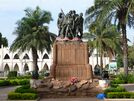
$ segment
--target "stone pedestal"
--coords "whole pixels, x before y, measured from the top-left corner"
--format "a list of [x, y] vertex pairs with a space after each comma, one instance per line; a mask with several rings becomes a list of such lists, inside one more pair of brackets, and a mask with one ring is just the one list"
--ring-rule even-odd
[[87, 43], [76, 41], [77, 42], [73, 41], [75, 42], [67, 41], [69, 42], [55, 42], [53, 48], [53, 65], [51, 67], [51, 74], [55, 79], [64, 80], [68, 80], [72, 77], [76, 77], [81, 80], [82, 79], [92, 79], [92, 69], [88, 62], [89, 62], [88, 53], [88, 48]]

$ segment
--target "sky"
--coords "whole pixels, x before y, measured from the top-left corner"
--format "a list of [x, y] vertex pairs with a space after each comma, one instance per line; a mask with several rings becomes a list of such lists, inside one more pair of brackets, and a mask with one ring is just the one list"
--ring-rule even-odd
[[[25, 16], [25, 12], [24, 11], [25, 9], [31, 7], [29, 8], [35, 9], [38, 5], [41, 9], [46, 10], [51, 12], [53, 20], [49, 25], [49, 31], [54, 33], [56, 34], [58, 33], [57, 22], [58, 14], [61, 10], [62, 9], [65, 13], [65, 14], [71, 10], [76, 10], [76, 11], [78, 14], [82, 12], [84, 15], [86, 10], [86, 9], [93, 5], [94, 0], [0, 0], [0, 31], [4, 37], [6, 37], [8, 39], [9, 47], [15, 39], [16, 37], [16, 36], [12, 34], [17, 26], [16, 22], [21, 19], [21, 18]], [[133, 43], [134, 38], [134, 34], [133, 30], [128, 29], [127, 31], [128, 35], [128, 37]]]

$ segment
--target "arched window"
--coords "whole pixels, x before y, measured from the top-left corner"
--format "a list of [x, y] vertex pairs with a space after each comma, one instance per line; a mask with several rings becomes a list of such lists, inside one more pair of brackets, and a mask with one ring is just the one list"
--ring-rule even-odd
[[4, 57], [4, 59], [10, 59], [9, 55], [7, 53]]
[[19, 71], [19, 67], [18, 64], [15, 64], [14, 69], [14, 71]]
[[23, 58], [24, 59], [29, 59], [29, 57], [26, 53]]
[[14, 59], [19, 59], [19, 55], [17, 54], [15, 54], [14, 57]]
[[5, 72], [10, 71], [10, 69], [8, 64], [6, 64], [4, 68], [4, 71], [7, 71]]
[[29, 68], [27, 64], [24, 65], [24, 70], [25, 72], [30, 70], [29, 69]]
[[49, 56], [45, 53], [43, 57], [43, 59], [49, 59]]

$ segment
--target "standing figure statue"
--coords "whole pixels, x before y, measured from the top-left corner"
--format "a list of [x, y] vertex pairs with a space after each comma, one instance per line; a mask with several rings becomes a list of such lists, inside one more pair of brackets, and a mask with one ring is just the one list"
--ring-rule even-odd
[[63, 27], [63, 25], [64, 15], [61, 11], [58, 16], [57, 26], [59, 30], [58, 32], [58, 36], [60, 36], [62, 34], [61, 31]]
[[80, 13], [80, 15], [76, 14], [76, 11], [74, 10], [70, 10], [69, 13], [68, 13], [65, 15], [62, 9], [58, 16], [58, 18], [57, 25], [59, 30], [58, 34], [58, 38], [59, 37], [63, 39], [65, 38], [66, 39], [80, 38], [81, 40], [83, 33], [83, 21], [84, 21], [83, 17], [83, 13]]
[[73, 35], [73, 29], [74, 23], [72, 15], [72, 11], [70, 11], [66, 16], [66, 28], [65, 37], [71, 38], [75, 37]]
[[[76, 33], [77, 37], [79, 37], [81, 39], [83, 35], [83, 21], [84, 21], [83, 17], [83, 13], [79, 13], [81, 14], [77, 16], [75, 20], [76, 28]], [[80, 35], [79, 36], [79, 34], [80, 34]]]

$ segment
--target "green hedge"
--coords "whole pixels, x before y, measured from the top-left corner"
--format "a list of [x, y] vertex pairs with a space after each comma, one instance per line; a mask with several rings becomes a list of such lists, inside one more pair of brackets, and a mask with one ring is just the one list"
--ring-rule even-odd
[[120, 86], [115, 87], [117, 88], [111, 87], [110, 87], [104, 90], [104, 92], [107, 96], [107, 93], [112, 92], [125, 92], [126, 91], [125, 88], [124, 88]]
[[128, 74], [128, 76], [127, 76], [124, 74], [120, 74], [118, 75], [117, 75], [115, 79], [111, 81], [111, 84], [123, 84], [130, 83], [134, 83], [134, 74]]
[[6, 86], [10, 85], [10, 82], [7, 80], [0, 80], [0, 86]]
[[24, 75], [26, 76], [23, 76], [11, 77], [7, 79], [31, 79], [31, 75]]
[[35, 93], [36, 95], [37, 91], [31, 88], [30, 89], [30, 85], [26, 85], [21, 87], [20, 87], [15, 90], [16, 93]]
[[134, 98], [134, 92], [110, 92], [108, 93], [107, 94], [107, 98]]
[[10, 92], [8, 95], [8, 99], [11, 100], [33, 100], [37, 99], [38, 95], [37, 97], [37, 94], [31, 93], [20, 93]]
[[11, 85], [9, 86], [18, 85], [23, 85], [30, 84], [30, 81], [27, 79], [15, 79], [13, 80], [0, 80], [0, 86], [8, 86]]
[[120, 85], [118, 84], [110, 84], [111, 87], [116, 88]]

